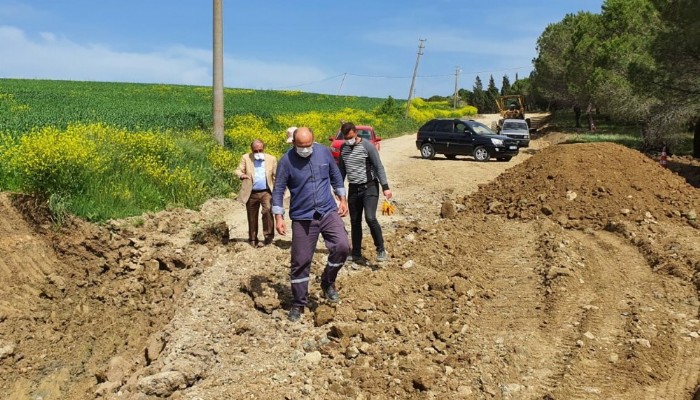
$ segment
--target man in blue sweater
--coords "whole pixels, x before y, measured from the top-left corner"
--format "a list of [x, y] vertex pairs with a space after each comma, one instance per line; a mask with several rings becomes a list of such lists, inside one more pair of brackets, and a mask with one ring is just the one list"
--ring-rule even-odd
[[[339, 295], [335, 286], [336, 278], [349, 253], [349, 240], [341, 217], [347, 215], [348, 209], [343, 179], [328, 147], [315, 143], [312, 131], [305, 127], [299, 127], [293, 134], [294, 149], [284, 154], [278, 163], [273, 193], [272, 212], [276, 220], [276, 230], [281, 235], [286, 235], [283, 201], [285, 189], [290, 188], [290, 203], [289, 216], [292, 222], [291, 271], [290, 275], [293, 303], [288, 315], [289, 320], [298, 321], [307, 303], [310, 268], [319, 235], [323, 237], [329, 252], [328, 259], [320, 281], [323, 295], [329, 302], [339, 302]], [[332, 195], [331, 188], [340, 201], [338, 205]]]

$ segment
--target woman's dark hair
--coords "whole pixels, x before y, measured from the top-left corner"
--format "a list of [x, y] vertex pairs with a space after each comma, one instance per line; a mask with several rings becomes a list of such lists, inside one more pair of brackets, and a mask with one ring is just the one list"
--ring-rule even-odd
[[354, 124], [350, 122], [346, 122], [341, 125], [340, 131], [343, 135], [347, 135], [351, 130], [355, 130], [355, 128], [356, 128]]

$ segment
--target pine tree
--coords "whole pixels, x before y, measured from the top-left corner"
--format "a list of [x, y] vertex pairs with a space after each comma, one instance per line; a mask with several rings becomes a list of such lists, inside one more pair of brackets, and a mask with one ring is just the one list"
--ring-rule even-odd
[[486, 108], [485, 99], [485, 93], [483, 89], [483, 85], [481, 80], [478, 74], [475, 79], [473, 90], [472, 101], [472, 105], [476, 107], [479, 113], [484, 113], [489, 112], [484, 108]]
[[499, 90], [495, 85], [495, 81], [492, 74], [489, 80], [488, 87], [486, 91], [484, 111], [488, 113], [492, 113], [497, 112], [496, 100], [499, 96]]
[[503, 77], [501, 89], [500, 93], [502, 97], [503, 96], [510, 94], [511, 94], [511, 85], [509, 81], [508, 75], [504, 75]]

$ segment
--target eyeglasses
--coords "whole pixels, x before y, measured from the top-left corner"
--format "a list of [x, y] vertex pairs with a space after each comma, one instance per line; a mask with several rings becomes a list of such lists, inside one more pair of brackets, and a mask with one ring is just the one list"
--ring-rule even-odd
[[265, 151], [263, 150], [254, 150], [251, 152], [256, 153], [262, 153]]

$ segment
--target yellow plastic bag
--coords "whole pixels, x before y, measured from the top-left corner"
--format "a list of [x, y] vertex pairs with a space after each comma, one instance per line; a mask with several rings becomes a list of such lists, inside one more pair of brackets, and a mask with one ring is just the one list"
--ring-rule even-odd
[[385, 199], [382, 204], [382, 215], [392, 215], [396, 210], [396, 209], [395, 205], [391, 202], [389, 200]]

